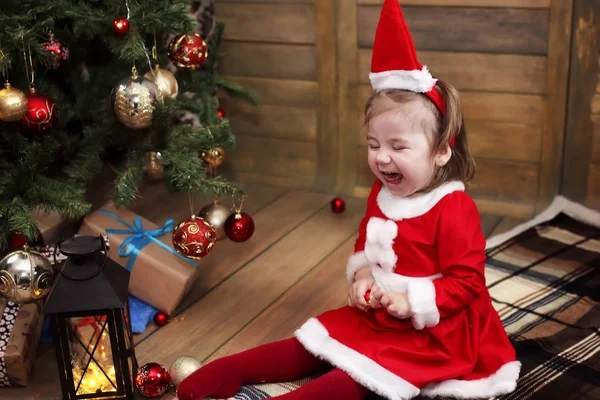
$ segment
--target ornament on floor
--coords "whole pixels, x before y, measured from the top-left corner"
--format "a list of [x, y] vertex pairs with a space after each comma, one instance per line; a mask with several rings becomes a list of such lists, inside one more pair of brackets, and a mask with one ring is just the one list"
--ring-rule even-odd
[[47, 42], [43, 43], [43, 47], [44, 46], [48, 52], [52, 53], [52, 56], [48, 57], [48, 63], [51, 69], [57, 69], [63, 65], [68, 61], [69, 57], [69, 50], [66, 45], [65, 45], [54, 37], [54, 35], [52, 32], [49, 34], [49, 38]]
[[117, 119], [126, 126], [134, 130], [147, 128], [151, 125], [156, 102], [163, 100], [158, 88], [155, 83], [143, 77], [138, 76], [137, 70], [134, 66], [130, 77], [120, 82], [113, 92], [113, 106]]
[[201, 153], [201, 157], [209, 167], [214, 169], [219, 167], [223, 163], [225, 155], [224, 149], [220, 147], [216, 147], [218, 148], [208, 150]]
[[123, 17], [118, 17], [120, 18], [116, 18], [113, 22], [113, 29], [116, 34], [120, 36], [126, 35], [129, 31], [130, 27], [130, 23], [128, 19]]
[[217, 235], [215, 229], [207, 222], [202, 218], [192, 215], [190, 218], [183, 221], [176, 226], [172, 236], [172, 240], [175, 250], [184, 256], [193, 259], [200, 259], [207, 255], [211, 252], [215, 245]]
[[217, 237], [217, 242], [227, 238], [227, 236], [225, 233], [225, 222], [230, 214], [230, 209], [229, 209], [223, 205], [215, 198], [212, 203], [204, 207], [198, 212], [198, 216], [202, 218], [207, 222], [215, 229]]
[[21, 123], [27, 131], [35, 133], [46, 133], [52, 130], [58, 123], [59, 111], [55, 103], [46, 95], [37, 93], [34, 84], [34, 73], [30, 47], [28, 44], [29, 54], [28, 58], [24, 49], [23, 53], [25, 61], [25, 66], [30, 88], [27, 100], [27, 110], [21, 121]]
[[166, 313], [160, 311], [156, 313], [153, 319], [155, 324], [160, 327], [164, 326], [168, 323], [170, 318], [169, 317]]
[[171, 71], [165, 69], [161, 69], [158, 64], [156, 37], [154, 35], [154, 43], [152, 49], [152, 58], [154, 63], [154, 67], [144, 75], [145, 78], [155, 83], [159, 90], [163, 99], [176, 97], [178, 93], [178, 83], [175, 77]]
[[44, 298], [50, 291], [54, 282], [54, 272], [49, 259], [39, 252], [31, 250], [27, 245], [23, 249], [14, 251], [6, 255], [0, 262], [0, 294], [9, 300], [19, 304], [32, 303]]
[[143, 170], [145, 177], [152, 181], [156, 181], [162, 179], [163, 175], [164, 169], [162, 161], [162, 156], [160, 152], [148, 151], [145, 155]]
[[255, 225], [251, 216], [244, 212], [242, 212], [242, 207], [245, 196], [243, 196], [239, 208], [234, 208], [235, 212], [230, 215], [225, 222], [225, 233], [229, 239], [235, 242], [244, 242], [251, 238], [255, 229]]
[[193, 373], [199, 369], [202, 365], [200, 361], [193, 357], [184, 355], [179, 357], [173, 361], [168, 371], [171, 379], [171, 382], [174, 387], [178, 387], [181, 382]]
[[27, 97], [23, 92], [13, 87], [5, 77], [5, 81], [4, 88], [0, 90], [0, 120], [7, 122], [12, 122], [17, 121], [23, 118], [27, 112]]
[[335, 213], [340, 213], [344, 212], [345, 208], [345, 202], [342, 198], [338, 197], [335, 197], [331, 202], [331, 210]]
[[153, 362], [144, 365], [138, 368], [135, 379], [136, 388], [142, 396], [153, 398], [159, 397], [166, 393], [169, 387], [170, 381], [170, 377], [168, 372], [163, 365]]
[[172, 63], [178, 68], [196, 70], [202, 66], [207, 56], [208, 51], [206, 42], [203, 39], [198, 33], [192, 33], [188, 34], [180, 34], [174, 37], [168, 47], [168, 56]]

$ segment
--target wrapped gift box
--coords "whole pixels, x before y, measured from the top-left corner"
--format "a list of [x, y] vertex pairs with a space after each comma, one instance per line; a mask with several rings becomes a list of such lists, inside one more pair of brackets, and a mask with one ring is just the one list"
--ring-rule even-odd
[[43, 325], [43, 321], [39, 304], [17, 305], [0, 296], [0, 333], [0, 386], [27, 386], [35, 360]]
[[[110, 247], [108, 251], [110, 258], [130, 271], [129, 293], [143, 301], [168, 314], [172, 314], [192, 285], [198, 274], [198, 266], [194, 261], [179, 254], [172, 248], [172, 221], [164, 227], [163, 234], [155, 238], [162, 246], [153, 241], [146, 238], [139, 234], [137, 226], [141, 225], [144, 231], [157, 231], [159, 227], [146, 219], [125, 208], [118, 208], [110, 203], [85, 217], [78, 234], [83, 235], [107, 235], [110, 242]], [[127, 250], [132, 250], [132, 246], [140, 251], [133, 251], [131, 256], [119, 256], [119, 249], [123, 253]], [[128, 233], [114, 233], [115, 230]], [[127, 246], [122, 245], [127, 240]]]
[[68, 237], [68, 233], [66, 231], [69, 227], [69, 221], [64, 219], [61, 214], [55, 211], [44, 211], [36, 208], [31, 211], [31, 216], [41, 234], [44, 244], [49, 245], [53, 245], [57, 243], [61, 232]]

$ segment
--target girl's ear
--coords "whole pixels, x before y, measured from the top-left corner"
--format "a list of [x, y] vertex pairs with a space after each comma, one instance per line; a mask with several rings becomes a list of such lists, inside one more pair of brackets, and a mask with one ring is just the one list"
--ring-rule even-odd
[[452, 155], [451, 147], [447, 144], [438, 150], [434, 158], [435, 165], [438, 167], [442, 167], [447, 164], [450, 159]]

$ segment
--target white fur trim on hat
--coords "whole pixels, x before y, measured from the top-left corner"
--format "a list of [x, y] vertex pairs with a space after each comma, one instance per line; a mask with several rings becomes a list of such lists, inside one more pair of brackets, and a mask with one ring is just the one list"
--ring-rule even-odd
[[370, 73], [369, 78], [372, 86], [377, 92], [385, 89], [401, 89], [414, 92], [425, 93], [429, 91], [434, 87], [437, 80], [433, 78], [426, 65], [420, 70], [394, 70], [375, 73]]

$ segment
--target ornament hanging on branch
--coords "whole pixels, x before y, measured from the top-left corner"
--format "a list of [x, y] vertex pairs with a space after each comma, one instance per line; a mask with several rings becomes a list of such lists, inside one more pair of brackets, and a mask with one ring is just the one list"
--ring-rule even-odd
[[217, 237], [217, 242], [227, 238], [227, 236], [225, 233], [225, 222], [230, 214], [230, 210], [219, 202], [218, 199], [214, 198], [213, 203], [204, 207], [198, 212], [198, 216], [205, 220], [207, 222], [215, 229]]
[[210, 253], [214, 247], [217, 239], [217, 234], [213, 226], [202, 218], [194, 215], [194, 210], [191, 191], [188, 194], [191, 217], [178, 224], [174, 229], [172, 236], [173, 247], [178, 252], [184, 256], [193, 259], [198, 259], [202, 258]]
[[218, 108], [218, 109], [217, 113], [219, 118], [222, 119], [226, 118], [226, 114], [224, 110], [222, 108]]
[[209, 167], [214, 169], [219, 167], [223, 163], [225, 155], [224, 149], [220, 147], [202, 152], [201, 157], [203, 160]]
[[207, 44], [198, 33], [192, 33], [190, 34], [180, 34], [174, 37], [168, 47], [168, 56], [172, 63], [178, 68], [196, 70], [202, 66], [207, 56], [208, 52]]
[[[44, 94], [36, 93], [34, 82], [35, 77], [30, 48], [28, 44], [29, 52], [29, 63], [24, 49], [24, 55], [26, 71], [30, 83], [29, 95], [27, 99], [27, 110], [24, 116], [21, 120], [21, 123], [27, 131], [34, 133], [46, 133], [52, 130], [58, 123], [59, 111], [54, 101]], [[28, 64], [31, 70], [29, 72]]]
[[175, 98], [178, 93], [178, 83], [173, 73], [165, 69], [161, 69], [158, 64], [157, 51], [156, 38], [154, 38], [154, 44], [152, 50], [152, 57], [155, 64], [153, 69], [147, 72], [144, 76], [147, 79], [154, 82], [158, 88], [163, 99], [168, 98]]
[[164, 167], [162, 161], [162, 156], [160, 152], [149, 151], [145, 153], [145, 157], [143, 171], [145, 176], [151, 181], [156, 181], [162, 179], [163, 175]]
[[225, 222], [225, 233], [229, 239], [235, 242], [244, 242], [251, 238], [255, 229], [255, 225], [251, 216], [246, 213], [242, 212], [242, 207], [245, 196], [244, 195], [239, 208], [235, 209], [235, 212], [230, 215]]
[[118, 17], [120, 18], [116, 18], [113, 22], [113, 29], [116, 34], [121, 36], [126, 35], [129, 31], [130, 27], [130, 23], [128, 19], [123, 17]]
[[134, 66], [130, 77], [120, 82], [113, 92], [113, 106], [117, 119], [126, 126], [134, 130], [147, 128], [151, 125], [156, 102], [162, 100], [160, 92], [155, 83], [143, 77], [138, 76], [137, 70]]
[[5, 78], [4, 88], [0, 90], [0, 120], [7, 122], [12, 122], [17, 121], [23, 118], [27, 112], [27, 96], [21, 91], [12, 87], [8, 80]]
[[69, 49], [61, 42], [55, 38], [53, 33], [49, 33], [49, 40], [43, 44], [47, 51], [53, 55], [48, 58], [48, 63], [51, 69], [57, 69], [63, 65], [68, 61], [69, 57]]

